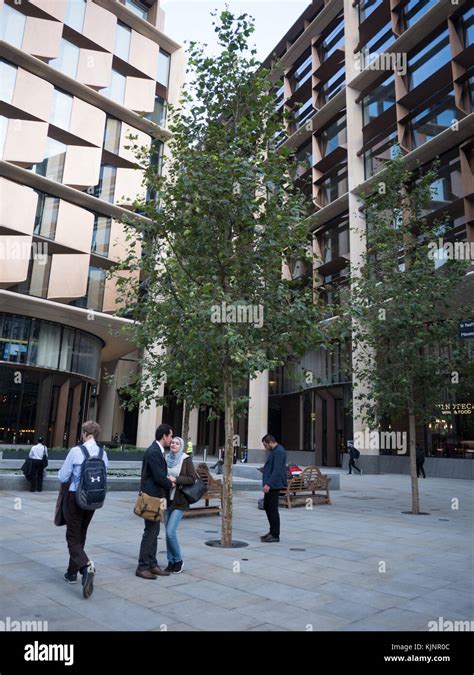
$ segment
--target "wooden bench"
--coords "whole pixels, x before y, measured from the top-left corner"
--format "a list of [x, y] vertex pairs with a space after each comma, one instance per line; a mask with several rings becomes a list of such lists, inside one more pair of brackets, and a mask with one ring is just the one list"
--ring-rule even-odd
[[309, 498], [313, 503], [331, 504], [329, 490], [330, 478], [322, 473], [318, 467], [306, 467], [300, 475], [289, 480], [286, 488], [280, 491], [280, 503], [287, 508], [291, 508], [294, 506], [305, 506]]
[[[203, 480], [207, 487], [207, 491], [202, 498], [197, 504], [199, 504], [204, 500], [204, 506], [199, 506], [193, 505], [184, 513], [185, 517], [190, 517], [202, 515], [219, 515], [222, 509], [223, 484], [221, 480], [216, 479], [211, 476], [207, 463], [200, 463], [195, 469], [198, 476]], [[218, 500], [218, 505], [210, 505], [210, 500]]]

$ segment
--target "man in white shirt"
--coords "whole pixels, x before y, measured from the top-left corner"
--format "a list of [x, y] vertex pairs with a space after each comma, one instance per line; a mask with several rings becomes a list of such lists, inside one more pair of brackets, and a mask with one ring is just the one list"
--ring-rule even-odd
[[[88, 557], [84, 550], [88, 528], [95, 511], [82, 509], [77, 505], [75, 493], [79, 484], [81, 473], [81, 467], [84, 460], [84, 454], [79, 446], [75, 446], [69, 452], [58, 474], [59, 480], [63, 483], [70, 482], [69, 491], [63, 502], [63, 512], [66, 523], [66, 538], [70, 556], [68, 568], [64, 576], [65, 581], [72, 584], [77, 583], [77, 573], [80, 572], [82, 576], [83, 596], [88, 599], [93, 591], [93, 581], [95, 573], [95, 565]], [[101, 449], [97, 443], [101, 430], [99, 425], [93, 421], [87, 421], [82, 426], [81, 441], [91, 456], [98, 456]], [[106, 466], [108, 466], [108, 459], [104, 450], [102, 458]]]
[[44, 471], [43, 460], [45, 455], [47, 458], [47, 448], [44, 444], [44, 440], [42, 437], [38, 437], [38, 443], [32, 447], [29, 454], [29, 458], [32, 460], [31, 464], [30, 483], [31, 485], [30, 492], [36, 492], [34, 491], [42, 492], [43, 484], [43, 475]]

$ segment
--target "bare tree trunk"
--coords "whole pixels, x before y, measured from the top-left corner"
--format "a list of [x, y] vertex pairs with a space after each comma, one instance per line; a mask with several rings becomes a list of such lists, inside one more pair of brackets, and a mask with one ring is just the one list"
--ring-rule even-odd
[[225, 450], [224, 461], [223, 484], [223, 510], [222, 519], [221, 546], [231, 546], [232, 540], [232, 526], [233, 506], [232, 483], [233, 453], [234, 415], [233, 386], [231, 373], [228, 369], [224, 369], [224, 399], [225, 421]]
[[409, 431], [410, 453], [410, 471], [411, 477], [412, 499], [412, 514], [420, 514], [419, 494], [419, 490], [416, 466], [416, 419], [413, 411], [409, 408]]
[[184, 443], [186, 449], [189, 432], [189, 423], [191, 406], [189, 405], [188, 401], [183, 401], [183, 417], [182, 432], [182, 436]]

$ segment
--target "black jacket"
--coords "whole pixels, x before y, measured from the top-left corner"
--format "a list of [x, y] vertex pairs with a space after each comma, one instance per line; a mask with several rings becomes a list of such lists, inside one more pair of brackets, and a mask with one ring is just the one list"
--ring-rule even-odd
[[167, 478], [168, 471], [165, 458], [157, 442], [155, 440], [145, 452], [142, 464], [142, 490], [147, 494], [154, 497], [166, 498], [169, 503], [170, 491], [172, 487], [172, 483]]

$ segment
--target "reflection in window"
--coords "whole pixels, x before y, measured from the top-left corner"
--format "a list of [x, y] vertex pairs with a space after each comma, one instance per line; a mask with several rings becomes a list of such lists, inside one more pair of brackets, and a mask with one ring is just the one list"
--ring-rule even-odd
[[48, 137], [45, 155], [45, 159], [40, 163], [33, 166], [33, 170], [40, 175], [53, 180], [61, 182], [63, 177], [66, 152], [67, 146], [64, 144], [52, 138]]
[[7, 314], [0, 314], [0, 360], [15, 363], [25, 363], [28, 349], [28, 343], [31, 327], [31, 318]]
[[160, 49], [158, 59], [157, 78], [156, 78], [158, 82], [167, 88], [169, 84], [170, 67], [171, 55], [163, 49]]
[[305, 103], [296, 110], [294, 114], [294, 118], [295, 124], [297, 129], [304, 125], [304, 124], [315, 112], [313, 105], [312, 95]]
[[9, 119], [3, 116], [0, 116], [0, 158], [3, 158], [4, 152], [4, 148], [7, 134]]
[[89, 267], [89, 273], [87, 291], [85, 296], [70, 303], [71, 305], [87, 309], [92, 309], [98, 311], [102, 311], [103, 305], [103, 300], [106, 277], [106, 272], [104, 269], [96, 267]]
[[16, 292], [32, 296], [44, 298], [47, 297], [50, 274], [52, 255], [36, 255], [31, 258], [28, 271], [27, 279], [14, 288]]
[[95, 215], [94, 224], [91, 252], [103, 256], [108, 256], [109, 250], [111, 227], [111, 219], [110, 217]]
[[392, 75], [381, 84], [376, 87], [366, 96], [362, 99], [363, 117], [363, 122], [364, 126], [381, 115], [384, 112], [390, 108], [395, 104], [395, 91], [394, 76]]
[[311, 46], [302, 57], [302, 63], [296, 66], [293, 73], [290, 76], [292, 92], [296, 92], [311, 76], [313, 71], [312, 64], [312, 53]]
[[345, 86], [345, 66], [342, 66], [324, 85], [322, 89], [323, 96], [324, 96], [327, 103], [332, 98]]
[[79, 58], [79, 48], [75, 45], [63, 38], [61, 42], [60, 56], [49, 61], [49, 65], [53, 67], [72, 78], [76, 78]]
[[40, 236], [51, 239], [54, 239], [56, 230], [59, 207], [59, 198], [53, 197], [41, 192], [38, 197], [37, 207], [35, 219], [34, 234]]
[[51, 110], [50, 123], [64, 130], [69, 130], [73, 103], [73, 97], [70, 95], [58, 89], [54, 89]]
[[323, 260], [324, 264], [328, 263], [342, 256], [347, 256], [349, 252], [349, 225], [347, 220], [345, 220], [337, 226], [325, 231], [322, 237], [322, 242]]
[[1, 15], [2, 19], [0, 23], [1, 29], [0, 33], [1, 39], [18, 48], [21, 48], [24, 32], [26, 20], [26, 16], [12, 7], [4, 3]]
[[379, 136], [374, 139], [372, 147], [364, 153], [365, 171], [365, 178], [368, 178], [383, 168], [387, 160], [394, 159], [400, 152], [398, 144], [398, 134], [396, 129], [390, 133], [384, 132], [382, 138]]
[[370, 54], [379, 54], [385, 51], [395, 40], [395, 36], [392, 31], [390, 23], [380, 29], [366, 44], [365, 46], [368, 50]]
[[101, 94], [105, 96], [118, 103], [123, 104], [125, 95], [126, 77], [114, 69], [112, 69], [110, 86], [101, 90]]
[[347, 165], [344, 165], [329, 175], [325, 180], [321, 182], [323, 206], [328, 204], [345, 194], [348, 189], [348, 174]]
[[472, 8], [465, 13], [462, 19], [463, 25], [463, 29], [464, 47], [468, 47], [474, 43], [474, 8]]
[[415, 147], [419, 146], [430, 140], [443, 131], [451, 126], [453, 122], [459, 118], [460, 114], [455, 105], [454, 96], [451, 92], [441, 100], [433, 104], [412, 118], [411, 125], [413, 136], [413, 140]]
[[116, 177], [117, 168], [115, 166], [107, 164], [101, 164], [99, 182], [95, 188], [94, 192], [94, 196], [109, 202], [113, 202], [114, 198]]
[[337, 49], [342, 47], [344, 40], [344, 23], [342, 18], [338, 20], [338, 24], [329, 33], [322, 41], [322, 50], [321, 54], [322, 58], [322, 61], [327, 61], [329, 58]]
[[82, 33], [83, 28], [86, 5], [86, 0], [73, 0], [66, 3], [66, 12], [64, 20], [65, 24], [80, 33]]
[[361, 0], [359, 7], [359, 22], [361, 23], [379, 6], [383, 3], [383, 0]]
[[159, 95], [155, 97], [154, 111], [144, 116], [149, 120], [160, 126], [165, 127], [166, 123], [167, 111], [167, 101]]
[[104, 149], [118, 156], [120, 147], [121, 125], [121, 121], [111, 117], [107, 117], [104, 135]]
[[451, 56], [449, 41], [448, 31], [446, 30], [416, 54], [409, 59], [410, 90], [415, 88], [444, 66], [450, 62]]
[[17, 67], [9, 62], [2, 59], [0, 62], [0, 101], [4, 101], [7, 103], [11, 104], [13, 99], [17, 72]]
[[436, 0], [408, 0], [403, 10], [403, 14], [405, 21], [406, 29], [412, 25], [426, 13], [432, 7], [436, 4]]
[[125, 61], [128, 61], [129, 57], [131, 38], [131, 29], [123, 23], [119, 22], [118, 21], [116, 29], [116, 37], [114, 50], [114, 54], [119, 57]]
[[346, 120], [346, 116], [344, 115], [337, 120], [337, 121], [333, 123], [324, 130], [321, 135], [321, 147], [322, 157], [326, 156], [338, 148], [345, 145], [347, 141]]
[[305, 174], [313, 165], [312, 137], [310, 140], [300, 147], [297, 151], [295, 155], [295, 163], [296, 161], [295, 173], [293, 177], [295, 180], [299, 178]]

